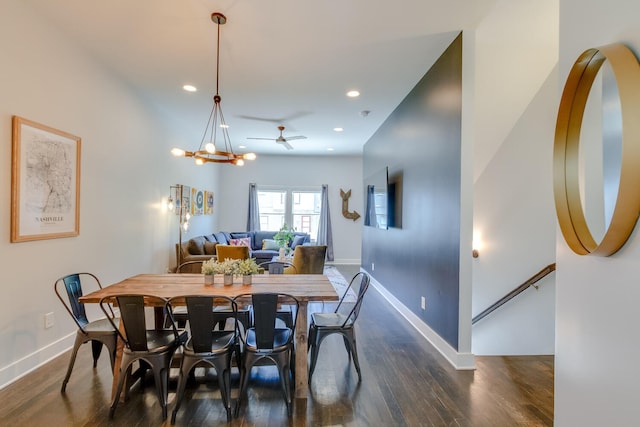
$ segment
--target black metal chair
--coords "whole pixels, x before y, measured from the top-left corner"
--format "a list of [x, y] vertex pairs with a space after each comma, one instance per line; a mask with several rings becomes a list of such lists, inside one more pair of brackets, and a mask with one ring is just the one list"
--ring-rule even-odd
[[[293, 274], [297, 274], [297, 269], [291, 262], [285, 261], [266, 261], [258, 265], [263, 268], [266, 267], [270, 274], [284, 274], [284, 269], [288, 267]], [[291, 328], [293, 324], [293, 320], [292, 316], [294, 313], [290, 310], [279, 310], [277, 314], [277, 318], [282, 320], [286, 326]]]
[[[220, 389], [223, 404], [227, 412], [227, 421], [231, 421], [231, 398], [230, 375], [232, 354], [236, 352], [238, 367], [240, 367], [240, 348], [238, 338], [238, 331], [237, 304], [231, 298], [223, 296], [208, 296], [190, 295], [188, 296], [172, 298], [169, 302], [169, 317], [172, 318], [173, 303], [179, 301], [186, 304], [188, 321], [190, 326], [190, 337], [184, 346], [183, 350], [177, 389], [176, 402], [171, 419], [171, 424], [175, 423], [176, 416], [184, 396], [185, 387], [190, 373], [198, 363], [204, 362], [215, 368]], [[214, 315], [216, 307], [231, 307], [231, 316], [235, 324], [234, 330], [213, 330], [218, 320]]]
[[[354, 365], [358, 374], [359, 381], [361, 381], [361, 372], [357, 353], [355, 329], [355, 324], [362, 304], [363, 298], [370, 284], [370, 278], [368, 274], [361, 272], [353, 277], [347, 289], [342, 297], [333, 313], [313, 313], [311, 316], [311, 322], [308, 335], [308, 349], [311, 353], [308, 380], [310, 384], [315, 368], [321, 343], [327, 336], [337, 333], [342, 335], [349, 359], [353, 356]], [[346, 297], [349, 293], [349, 289], [353, 288], [357, 278], [360, 278], [360, 284], [357, 299], [350, 311], [345, 314], [346, 310], [341, 308]]]
[[[54, 284], [54, 290], [57, 296], [78, 327], [70, 361], [67, 372], [62, 384], [61, 392], [65, 392], [67, 384], [71, 375], [79, 348], [85, 343], [91, 342], [93, 358], [93, 367], [96, 367], [103, 345], [108, 349], [112, 371], [114, 365], [117, 339], [117, 327], [118, 322], [110, 306], [108, 316], [114, 319], [115, 328], [108, 319], [99, 319], [89, 322], [84, 305], [78, 299], [83, 295], [82, 282], [91, 281], [95, 287], [102, 289], [99, 279], [91, 273], [75, 273], [59, 278]], [[65, 288], [67, 297], [66, 301], [62, 296], [59, 288], [62, 284]]]
[[[117, 387], [110, 409], [109, 418], [113, 418], [125, 380], [131, 374], [132, 364], [136, 361], [144, 362], [152, 369], [158, 398], [162, 411], [163, 420], [167, 418], [168, 380], [171, 361], [176, 350], [186, 341], [187, 335], [186, 331], [177, 329], [173, 321], [170, 329], [147, 329], [145, 318], [145, 305], [162, 305], [166, 308], [168, 303], [164, 298], [148, 295], [121, 294], [101, 299], [100, 306], [105, 313], [109, 303], [115, 302], [119, 308], [125, 334], [118, 329], [118, 334], [125, 344], [123, 352]], [[127, 389], [124, 396], [128, 395]]]
[[[277, 366], [281, 385], [287, 407], [288, 415], [292, 414], [291, 381], [291, 367], [295, 366], [294, 357], [294, 346], [295, 328], [299, 306], [299, 301], [294, 297], [288, 294], [266, 293], [256, 293], [236, 296], [235, 301], [245, 301], [250, 298], [252, 306], [254, 319], [254, 325], [247, 330], [245, 335], [241, 334], [243, 346], [241, 370], [241, 385], [236, 407], [236, 416], [239, 412], [242, 399], [245, 398], [251, 370], [258, 361], [269, 361]], [[276, 327], [277, 310], [280, 305], [287, 305], [294, 308], [296, 314], [293, 318], [293, 327]]]

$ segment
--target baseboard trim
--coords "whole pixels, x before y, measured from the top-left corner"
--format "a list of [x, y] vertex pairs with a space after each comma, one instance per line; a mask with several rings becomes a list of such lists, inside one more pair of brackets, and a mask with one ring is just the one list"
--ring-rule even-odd
[[433, 346], [437, 349], [454, 368], [458, 370], [475, 370], [475, 359], [473, 353], [460, 353], [456, 350], [403, 304], [370, 274], [366, 270], [361, 268], [361, 271], [367, 272], [371, 277], [371, 283], [376, 290]]
[[72, 348], [76, 333], [74, 332], [57, 340], [18, 360], [0, 369], [0, 389], [4, 388], [47, 363]]

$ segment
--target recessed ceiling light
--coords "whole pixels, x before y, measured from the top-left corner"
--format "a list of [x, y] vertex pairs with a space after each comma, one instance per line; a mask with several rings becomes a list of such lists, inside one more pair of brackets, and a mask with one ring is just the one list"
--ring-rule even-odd
[[187, 84], [186, 83], [183, 87], [184, 90], [190, 92], [196, 92], [197, 90], [197, 88], [195, 86]]
[[346, 95], [351, 98], [354, 98], [360, 96], [360, 92], [357, 90], [349, 90]]
[[247, 147], [244, 145], [239, 145], [240, 150], [241, 149], [245, 149]]
[[336, 132], [342, 132], [344, 129], [341, 127], [335, 127], [333, 130]]
[[334, 151], [334, 148], [330, 147], [326, 149], [328, 150], [326, 151]]

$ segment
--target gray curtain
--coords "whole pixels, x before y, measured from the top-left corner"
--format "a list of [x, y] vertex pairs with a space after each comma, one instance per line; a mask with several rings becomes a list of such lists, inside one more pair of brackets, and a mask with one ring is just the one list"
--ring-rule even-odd
[[332, 233], [328, 197], [328, 185], [324, 184], [322, 185], [321, 200], [321, 205], [320, 218], [317, 239], [317, 245], [327, 245], [326, 258], [327, 261], [333, 261], [334, 259]]
[[256, 231], [260, 230], [260, 220], [258, 200], [257, 187], [256, 183], [249, 183], [249, 197], [248, 210], [247, 231]]

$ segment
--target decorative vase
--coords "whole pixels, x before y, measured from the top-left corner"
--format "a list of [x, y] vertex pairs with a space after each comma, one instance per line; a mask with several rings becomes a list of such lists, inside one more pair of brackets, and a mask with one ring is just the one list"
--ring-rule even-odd
[[232, 285], [233, 283], [233, 275], [231, 274], [224, 274], [224, 285]]
[[243, 285], [251, 285], [252, 283], [252, 275], [243, 275], [243, 277], [242, 281]]
[[204, 281], [205, 285], [211, 286], [214, 285], [214, 275], [204, 275]]
[[280, 260], [284, 260], [286, 252], [286, 251], [285, 247], [280, 247], [279, 250], [279, 258]]

